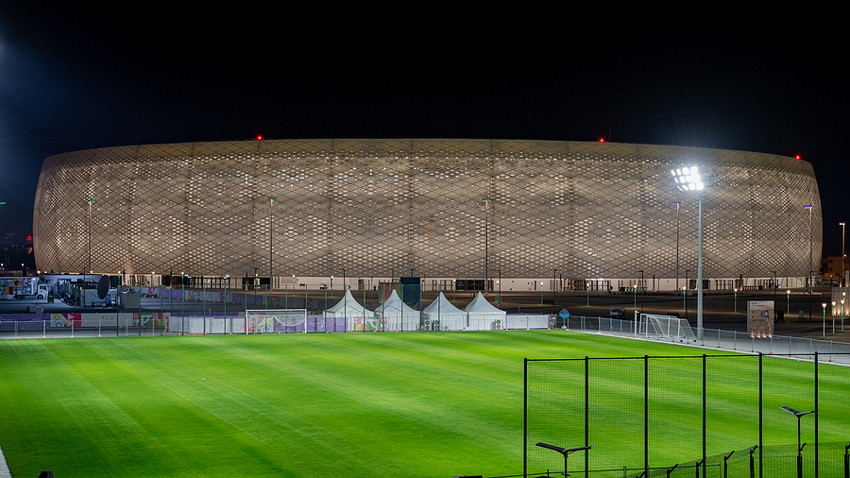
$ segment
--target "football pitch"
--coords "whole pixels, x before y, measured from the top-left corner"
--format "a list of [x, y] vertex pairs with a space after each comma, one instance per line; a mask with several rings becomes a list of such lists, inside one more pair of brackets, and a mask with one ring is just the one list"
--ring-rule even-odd
[[[700, 355], [710, 350], [561, 331], [499, 331], [448, 333], [316, 334], [13, 340], [0, 340], [0, 443], [14, 477], [36, 477], [41, 470], [53, 470], [58, 478], [113, 476], [227, 476], [448, 477], [466, 474], [492, 476], [522, 473], [523, 461], [523, 358], [630, 357], [648, 355]], [[833, 380], [847, 376], [847, 367], [821, 366], [822, 379]], [[772, 440], [793, 443], [790, 420]], [[610, 374], [611, 389], [617, 389], [618, 375]]]

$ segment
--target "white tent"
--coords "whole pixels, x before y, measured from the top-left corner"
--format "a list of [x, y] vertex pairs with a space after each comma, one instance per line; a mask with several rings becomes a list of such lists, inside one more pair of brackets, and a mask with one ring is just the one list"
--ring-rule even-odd
[[420, 328], [420, 313], [404, 303], [394, 289], [390, 296], [381, 305], [376, 308], [375, 313], [381, 322], [382, 329], [389, 331], [418, 331]]
[[375, 317], [374, 312], [368, 310], [362, 305], [356, 301], [349, 290], [346, 290], [343, 298], [324, 312], [325, 320], [331, 320], [335, 318], [345, 318], [346, 326], [346, 330], [351, 331], [377, 331], [380, 327], [380, 323]]
[[505, 327], [506, 317], [506, 312], [503, 311], [490, 304], [480, 291], [472, 301], [468, 304], [464, 310], [468, 315], [468, 330], [498, 330]]
[[440, 291], [438, 296], [433, 302], [423, 309], [423, 330], [465, 330], [467, 326], [467, 313], [455, 307]]

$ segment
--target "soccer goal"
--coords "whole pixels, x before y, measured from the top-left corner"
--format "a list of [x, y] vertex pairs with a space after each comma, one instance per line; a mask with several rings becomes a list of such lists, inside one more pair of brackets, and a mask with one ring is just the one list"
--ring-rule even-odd
[[245, 310], [245, 334], [290, 333], [307, 333], [307, 309], [256, 309], [256, 310]]
[[686, 341], [695, 342], [696, 338], [690, 324], [686, 319], [673, 316], [649, 314], [640, 314], [638, 325], [638, 336], [658, 338], [665, 340], [677, 341], [681, 342]]

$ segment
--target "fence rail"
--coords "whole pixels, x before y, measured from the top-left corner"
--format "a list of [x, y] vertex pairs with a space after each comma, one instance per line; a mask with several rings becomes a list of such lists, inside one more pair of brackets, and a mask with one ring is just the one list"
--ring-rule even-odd
[[846, 343], [812, 338], [775, 335], [768, 337], [754, 337], [749, 332], [729, 330], [704, 329], [702, 341], [688, 342], [680, 339], [666, 338], [660, 336], [648, 337], [643, 336], [636, 330], [635, 321], [602, 317], [571, 317], [562, 320], [558, 319], [557, 325], [572, 330], [601, 333], [633, 338], [643, 338], [661, 342], [678, 343], [687, 343], [708, 348], [751, 353], [758, 353], [796, 357], [817, 353], [821, 355], [821, 361], [850, 365], [850, 344]]
[[[559, 469], [556, 455], [535, 445], [540, 441], [578, 447], [598, 446], [594, 449], [573, 454], [570, 469], [571, 476], [600, 477], [682, 477], [686, 476], [783, 478], [792, 477], [841, 477], [848, 468], [848, 444], [835, 441], [849, 439], [846, 398], [847, 368], [825, 366], [822, 354], [816, 352], [793, 362], [776, 360], [765, 354], [716, 354], [598, 358], [526, 359], [524, 377], [524, 469]], [[813, 414], [803, 422], [801, 449], [792, 443], [801, 439], [801, 428], [794, 434], [794, 417], [789, 415], [787, 405]]]
[[[249, 319], [241, 312], [199, 314], [201, 313], [174, 314], [167, 312], [144, 312], [135, 312], [76, 314], [7, 314], [0, 316], [0, 337], [30, 338], [100, 336], [189, 335], [296, 333], [433, 331], [442, 331], [421, 319], [418, 315], [409, 322], [402, 321], [386, 321], [379, 317], [330, 316], [313, 314], [307, 315], [306, 320], [296, 325], [285, 325], [276, 322]], [[549, 328], [553, 320], [552, 316], [544, 314], [510, 314], [501, 319], [483, 318], [479, 319], [467, 318], [466, 330], [543, 329]]]

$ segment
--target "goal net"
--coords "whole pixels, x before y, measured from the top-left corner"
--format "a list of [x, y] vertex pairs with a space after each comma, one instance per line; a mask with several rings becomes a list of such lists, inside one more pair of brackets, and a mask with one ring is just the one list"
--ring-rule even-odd
[[696, 341], [696, 337], [689, 323], [686, 319], [673, 316], [649, 314], [640, 314], [638, 326], [638, 336], [650, 337], [682, 342], [683, 341]]
[[245, 333], [265, 334], [270, 333], [307, 333], [307, 309], [263, 309], [261, 310], [245, 310]]

